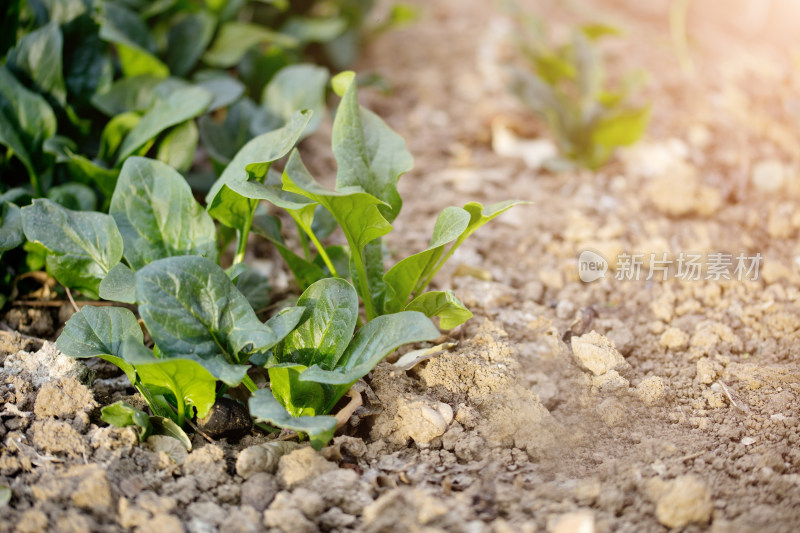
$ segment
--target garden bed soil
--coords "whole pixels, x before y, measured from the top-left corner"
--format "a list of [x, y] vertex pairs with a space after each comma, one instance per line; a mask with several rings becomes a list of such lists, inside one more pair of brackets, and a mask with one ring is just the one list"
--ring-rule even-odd
[[[11, 487], [11, 501], [0, 508], [0, 531], [311, 532], [315, 531], [636, 532], [647, 531], [788, 532], [800, 529], [800, 368], [798, 361], [800, 302], [797, 255], [800, 142], [796, 131], [798, 83], [785, 48], [743, 46], [758, 39], [762, 27], [693, 23], [695, 72], [683, 72], [671, 49], [664, 3], [576, 3], [573, 12], [556, 7], [556, 2], [537, 2], [535, 9], [559, 29], [597, 12], [627, 30], [623, 39], [609, 43], [613, 74], [640, 66], [652, 71], [645, 95], [653, 103], [653, 121], [647, 137], [601, 171], [552, 174], [492, 151], [492, 131], [503, 125], [522, 137], [543, 132], [540, 122], [503, 91], [501, 63], [508, 21], [487, 2], [419, 1], [421, 22], [379, 38], [368, 47], [361, 69], [381, 73], [393, 89], [390, 95], [366, 91], [363, 101], [405, 137], [417, 164], [399, 183], [406, 202], [389, 249], [404, 253], [424, 248], [436, 214], [445, 206], [517, 198], [534, 202], [503, 215], [465, 244], [435, 283], [455, 290], [476, 317], [441, 340], [458, 344], [406, 370], [384, 363], [356, 387], [365, 402], [323, 452], [255, 433], [235, 442], [207, 442], [195, 434], [189, 454], [173, 438], [157, 437], [140, 446], [133, 428], [110, 428], [99, 420], [99, 407], [118, 399], [143, 404], [105, 363], [78, 363], [59, 354], [51, 342], [64, 318], [59, 309], [14, 307], [3, 320], [14, 332], [1, 333], [0, 485]], [[762, 255], [758, 280], [679, 280], [671, 269], [667, 279], [616, 280], [619, 253], [668, 253], [674, 260], [681, 252]], [[606, 278], [585, 284], [578, 277], [577, 257], [588, 248], [612, 261]], [[325, 140], [311, 138], [304, 151], [324, 150], [311, 164], [317, 171], [333, 168]]]

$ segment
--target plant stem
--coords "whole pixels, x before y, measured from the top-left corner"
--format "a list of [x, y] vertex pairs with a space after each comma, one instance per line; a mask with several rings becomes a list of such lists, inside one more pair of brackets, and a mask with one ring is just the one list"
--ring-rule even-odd
[[306, 261], [311, 262], [311, 254], [309, 245], [307, 237], [300, 224], [295, 220], [295, 224], [297, 228], [299, 237], [303, 250]]
[[177, 413], [178, 419], [177, 424], [182, 428], [184, 424], [185, 420], [185, 401], [181, 398], [176, 398], [177, 402]]
[[436, 274], [450, 258], [458, 247], [473, 233], [471, 232], [460, 237], [440, 260], [436, 266], [426, 278], [416, 286], [412, 292], [412, 294], [417, 295], [425, 290]]
[[242, 384], [246, 385], [245, 386], [251, 393], [256, 391], [258, 389], [257, 388], [251, 377], [249, 375], [245, 375], [243, 379], [242, 380]]
[[340, 277], [336, 269], [326, 251], [324, 247], [313, 232], [309, 232], [308, 235], [314, 244], [318, 252], [324, 263], [327, 267], [331, 273], [332, 277]]
[[357, 252], [352, 256], [358, 273], [358, 278], [360, 291], [364, 305], [367, 321], [368, 322], [377, 317], [369, 288], [366, 269], [364, 265], [363, 254], [363, 249], [359, 250], [350, 242], [350, 249]]
[[[244, 225], [239, 233], [239, 240], [237, 246], [237, 250], [233, 260], [234, 265], [243, 261], [247, 244], [247, 240], [252, 226], [256, 208], [258, 204], [258, 200], [253, 200], [253, 204], [249, 211], [247, 218]], [[262, 183], [266, 180], [271, 164], [267, 164], [267, 168], [262, 177], [254, 179], [257, 183]]]
[[294, 212], [290, 212], [297, 227], [300, 235], [301, 243], [303, 243], [304, 248], [304, 252], [306, 252], [306, 259], [310, 261], [310, 252], [306, 248], [308, 244], [304, 237], [307, 236], [315, 246], [321, 258], [333, 277], [340, 277], [333, 264], [324, 247], [310, 227], [304, 226], [296, 216]]
[[232, 263], [234, 265], [240, 263], [244, 260], [245, 250], [246, 252], [247, 241], [252, 224], [255, 210], [255, 206], [251, 211], [245, 223], [244, 227], [240, 230], [238, 239], [237, 250]]

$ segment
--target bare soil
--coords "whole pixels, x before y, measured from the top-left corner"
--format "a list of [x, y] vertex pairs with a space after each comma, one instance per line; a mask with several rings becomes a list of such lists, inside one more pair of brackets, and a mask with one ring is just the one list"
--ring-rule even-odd
[[[800, 406], [798, 246], [800, 182], [797, 125], [799, 82], [783, 33], [756, 17], [744, 20], [699, 8], [690, 13], [694, 74], [681, 70], [668, 34], [666, 2], [538, 2], [527, 5], [558, 29], [600, 18], [626, 29], [625, 38], [608, 46], [612, 74], [643, 67], [652, 73], [645, 95], [653, 103], [653, 121], [647, 137], [599, 172], [550, 173], [498, 155], [492, 149], [492, 128], [505, 123], [520, 135], [544, 134], [541, 123], [505, 92], [501, 79], [507, 22], [491, 2], [419, 1], [421, 22], [372, 42], [360, 67], [382, 74], [394, 89], [390, 95], [366, 91], [362, 100], [403, 135], [416, 159], [415, 170], [400, 180], [405, 203], [389, 248], [403, 253], [424, 248], [437, 213], [446, 206], [518, 198], [534, 203], [510, 211], [468, 241], [435, 283], [453, 289], [477, 316], [444, 339], [458, 345], [404, 370], [385, 362], [356, 387], [365, 401], [331, 445], [318, 454], [306, 446], [274, 441], [255, 433], [235, 442], [208, 443], [196, 435], [189, 453], [164, 436], [139, 445], [134, 430], [109, 428], [99, 420], [99, 407], [120, 398], [137, 403], [126, 383], [102, 364], [83, 365], [58, 354], [52, 344], [16, 334], [0, 334], [0, 439], [0, 483], [13, 489], [10, 503], [0, 508], [0, 531], [312, 532], [316, 531], [633, 532], [649, 531], [790, 532], [800, 528]], [[758, 280], [678, 280], [616, 280], [613, 261], [620, 253], [666, 253], [673, 259], [682, 252], [762, 255]], [[22, 334], [52, 338], [60, 321], [57, 310], [14, 309], [4, 319]], [[579, 280], [577, 257], [585, 248], [598, 251], [613, 263], [605, 278], [588, 284]], [[323, 151], [311, 165], [317, 170], [331, 169], [331, 154]], [[311, 138], [305, 147], [308, 153], [325, 142]]]

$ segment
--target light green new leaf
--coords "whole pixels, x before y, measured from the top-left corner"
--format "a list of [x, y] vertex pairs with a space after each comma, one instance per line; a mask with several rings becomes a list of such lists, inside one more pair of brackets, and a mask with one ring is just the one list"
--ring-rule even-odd
[[313, 448], [319, 450], [330, 441], [336, 429], [337, 421], [334, 416], [306, 416], [294, 417], [277, 401], [269, 389], [259, 389], [253, 395], [248, 402], [250, 413], [260, 422], [265, 422], [283, 428], [307, 434]]
[[58, 23], [53, 21], [23, 36], [18, 42], [16, 47], [9, 54], [7, 63], [16, 69], [25, 73], [36, 85], [40, 92], [48, 93], [63, 107], [66, 103], [66, 88], [63, 74], [62, 61], [63, 38]]
[[388, 270], [384, 276], [388, 294], [384, 304], [384, 312], [389, 313], [397, 312], [403, 309], [412, 293], [419, 283], [431, 274], [444, 251], [445, 245], [457, 239], [468, 226], [470, 219], [470, 214], [463, 209], [455, 207], [448, 207], [440, 213], [433, 230], [430, 246], [425, 250], [402, 260]]
[[284, 339], [278, 357], [278, 362], [290, 362], [309, 367], [315, 364], [327, 369], [333, 369], [351, 340], [358, 316], [358, 298], [355, 290], [349, 282], [339, 278], [326, 278], [316, 282], [306, 289], [298, 300], [297, 305], [306, 308], [303, 317], [295, 330]]
[[165, 100], [156, 103], [141, 119], [128, 135], [120, 148], [116, 164], [119, 165], [139, 148], [166, 129], [186, 121], [199, 115], [204, 112], [211, 102], [213, 97], [209, 91], [198, 87], [188, 87], [176, 90]]
[[187, 15], [170, 28], [167, 36], [166, 63], [174, 76], [183, 77], [191, 70], [207, 47], [211, 40], [216, 24], [216, 18], [207, 11], [202, 10]]
[[66, 323], [63, 331], [56, 342], [57, 349], [70, 357], [80, 358], [98, 357], [118, 366], [126, 375], [132, 384], [136, 384], [136, 374], [134, 368], [122, 359], [122, 346], [126, 339], [130, 339], [141, 344], [143, 340], [143, 334], [135, 315], [128, 309], [116, 307], [102, 307], [84, 306], [81, 311], [73, 315]]
[[213, 221], [194, 197], [190, 187], [180, 174], [168, 165], [155, 160], [132, 156], [123, 165], [116, 188], [111, 200], [110, 213], [114, 218], [124, 241], [124, 256], [134, 271], [155, 260], [173, 256], [190, 255], [200, 255], [216, 262], [218, 253], [216, 242], [216, 233]]
[[[206, 415], [216, 400], [216, 383], [218, 378], [208, 370], [198, 361], [181, 357], [158, 359], [143, 344], [132, 339], [127, 339], [122, 346], [122, 353], [125, 361], [133, 365], [143, 384], [154, 391], [159, 389], [171, 392], [178, 401], [179, 419], [182, 415], [181, 411], [185, 404], [193, 405], [197, 411], [197, 416], [202, 417]], [[245, 375], [246, 367], [238, 367], [242, 369], [241, 376]], [[227, 367], [235, 368], [232, 364]]]
[[140, 442], [146, 441], [153, 431], [153, 426], [148, 415], [144, 412], [122, 401], [118, 401], [110, 405], [104, 406], [101, 410], [101, 419], [110, 425], [117, 427], [137, 426]]
[[155, 435], [164, 435], [178, 440], [188, 452], [192, 450], [191, 440], [182, 428], [175, 423], [171, 418], [160, 416], [150, 416], [150, 422], [152, 423]]
[[20, 208], [16, 205], [7, 201], [2, 201], [0, 204], [0, 253], [20, 246], [24, 240], [24, 236]]
[[132, 304], [136, 304], [135, 281], [135, 273], [129, 267], [122, 263], [118, 263], [109, 272], [99, 285], [99, 295], [102, 299]]
[[313, 416], [318, 413], [322, 414], [322, 409], [326, 396], [326, 386], [330, 391], [331, 387], [312, 382], [305, 382], [298, 379], [300, 375], [307, 367], [300, 365], [290, 366], [288, 364], [273, 366], [268, 369], [271, 390], [274, 396], [292, 416]]
[[28, 240], [42, 245], [48, 250], [47, 267], [56, 279], [65, 286], [86, 291], [93, 295], [97, 294], [99, 284], [112, 267], [118, 263], [122, 257], [123, 245], [122, 237], [112, 217], [101, 213], [72, 211], [61, 207], [47, 199], [35, 199], [32, 205], [24, 207], [21, 212], [24, 232]]
[[182, 354], [195, 356], [205, 360], [221, 354], [230, 363], [245, 363], [250, 354], [270, 349], [281, 340], [300, 320], [303, 310], [295, 308], [265, 324], [259, 321], [247, 300], [235, 287], [223, 269], [207, 259], [196, 256], [184, 256], [157, 260], [136, 272], [136, 293], [140, 314], [158, 347], [165, 353], [175, 355]]
[[306, 110], [296, 112], [282, 128], [261, 135], [248, 142], [236, 155], [210, 190], [206, 198], [209, 214], [227, 226], [240, 230], [251, 216], [258, 201], [246, 198], [232, 190], [230, 186], [235, 182], [245, 182], [251, 179], [261, 181], [266, 177], [272, 163], [286, 155], [294, 147], [311, 118], [311, 111]]
[[359, 330], [333, 370], [326, 370], [316, 365], [309, 368], [300, 374], [299, 380], [335, 385], [333, 395], [326, 399], [326, 403], [322, 412], [329, 412], [353, 384], [368, 373], [381, 361], [400, 346], [409, 343], [433, 340], [440, 336], [439, 332], [430, 319], [420, 312], [404, 311], [396, 314], [380, 316], [372, 320]]
[[325, 96], [329, 75], [329, 69], [311, 64], [298, 64], [285, 67], [276, 73], [264, 90], [261, 103], [273, 114], [277, 115], [284, 121], [289, 120], [295, 111], [301, 109], [311, 109], [313, 113], [312, 118], [302, 135], [303, 138], [316, 131], [325, 115], [326, 107]]
[[625, 110], [602, 118], [595, 123], [592, 133], [592, 141], [608, 149], [612, 149], [619, 146], [628, 146], [639, 140], [644, 133], [649, 121], [650, 113], [649, 105], [638, 109]]
[[436, 316], [440, 317], [439, 327], [446, 330], [451, 329], [469, 320], [473, 315], [455, 295], [451, 290], [444, 291], [434, 291], [423, 293], [410, 302], [405, 308], [406, 311], [419, 311], [430, 317]]
[[197, 127], [194, 120], [187, 120], [187, 121], [172, 128], [164, 137], [158, 147], [156, 158], [161, 161], [180, 172], [187, 172], [191, 167], [193, 162], [199, 139]]
[[290, 37], [270, 30], [261, 25], [232, 21], [221, 25], [216, 38], [203, 57], [203, 61], [209, 65], [220, 68], [229, 68], [236, 65], [250, 48], [260, 43], [273, 43], [283, 47], [290, 48], [296, 46], [296, 41]]
[[456, 243], [457, 246], [464, 241], [479, 228], [488, 222], [517, 205], [529, 204], [530, 202], [515, 200], [508, 200], [485, 206], [477, 202], [469, 202], [462, 208], [470, 214], [470, 219], [469, 224]]
[[392, 227], [379, 211], [379, 207], [388, 207], [385, 203], [375, 197], [356, 188], [339, 191], [330, 191], [314, 180], [298, 156], [289, 160], [282, 178], [284, 191], [301, 195], [318, 203], [327, 209], [340, 225], [351, 248], [352, 253], [360, 253], [366, 244], [390, 232]]
[[379, 207], [381, 213], [390, 223], [396, 218], [402, 206], [402, 200], [397, 190], [397, 182], [401, 175], [409, 171], [413, 166], [413, 158], [407, 149], [403, 138], [391, 129], [385, 122], [372, 112], [358, 105], [356, 80], [352, 72], [344, 72], [334, 77], [334, 89], [342, 98], [334, 121], [332, 135], [332, 147], [338, 167], [336, 181], [336, 190], [357, 186], [389, 205]]
[[99, 159], [110, 164], [115, 160], [117, 151], [128, 134], [138, 123], [142, 116], [135, 112], [124, 112], [115, 116], [107, 123], [102, 132], [100, 142], [100, 148], [98, 154]]

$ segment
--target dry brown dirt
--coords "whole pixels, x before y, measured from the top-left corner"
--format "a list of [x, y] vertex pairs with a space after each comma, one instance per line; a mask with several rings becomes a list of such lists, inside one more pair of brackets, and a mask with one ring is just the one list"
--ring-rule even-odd
[[[423, 249], [437, 213], [448, 205], [519, 198], [533, 203], [510, 211], [467, 242], [435, 283], [454, 289], [477, 316], [445, 339], [458, 345], [405, 371], [385, 362], [357, 387], [365, 401], [333, 443], [321, 452], [252, 434], [237, 442], [208, 443], [195, 436], [190, 454], [166, 436], [138, 445], [134, 430], [109, 428], [99, 420], [99, 407], [131, 392], [102, 364], [87, 368], [58, 354], [52, 345], [13, 335], [0, 335], [3, 368], [0, 374], [0, 484], [12, 488], [11, 502], [0, 508], [0, 531], [312, 532], [316, 531], [633, 532], [649, 531], [790, 532], [800, 529], [800, 405], [798, 247], [800, 182], [797, 125], [799, 82], [790, 48], [753, 44], [770, 32], [751, 20], [713, 23], [702, 9], [691, 22], [695, 74], [683, 73], [670, 46], [665, 2], [530, 2], [525, 6], [543, 16], [559, 31], [575, 23], [602, 19], [625, 28], [625, 37], [609, 46], [612, 73], [643, 67], [652, 73], [645, 91], [654, 108], [648, 136], [600, 171], [551, 174], [492, 151], [492, 124], [509, 123], [521, 134], [543, 133], [540, 122], [505, 92], [502, 83], [504, 16], [491, 2], [415, 1], [423, 14], [419, 23], [371, 43], [360, 68], [382, 74], [393, 89], [390, 95], [365, 90], [362, 100], [402, 134], [416, 159], [415, 170], [400, 180], [405, 204], [390, 245], [392, 252]], [[763, 259], [757, 281], [660, 279], [616, 281], [613, 262], [605, 280], [580, 282], [576, 257], [587, 248], [613, 259], [620, 253], [760, 253]], [[28, 309], [12, 311], [20, 332], [38, 336], [44, 319]], [[305, 151], [321, 150], [311, 165], [318, 171], [332, 166], [324, 140], [308, 139]]]

